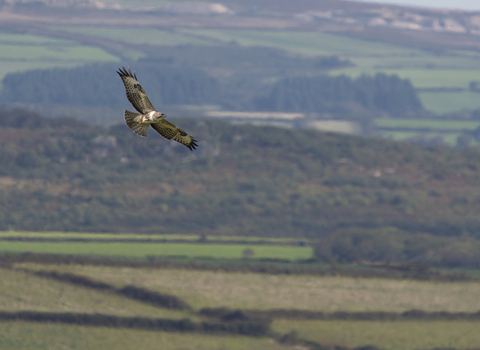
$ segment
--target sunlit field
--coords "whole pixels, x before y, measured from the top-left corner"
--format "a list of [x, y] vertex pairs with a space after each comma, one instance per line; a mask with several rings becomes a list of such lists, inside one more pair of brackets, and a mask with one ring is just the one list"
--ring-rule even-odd
[[442, 282], [429, 282], [410, 280], [396, 280], [338, 277], [275, 275], [248, 273], [237, 273], [167, 269], [123, 268], [71, 265], [47, 266], [28, 264], [22, 266], [34, 269], [50, 269], [61, 272], [71, 272], [120, 287], [130, 284], [161, 292], [175, 295], [183, 299], [195, 308], [224, 306], [231, 308], [254, 309], [272, 309], [279, 308], [318, 311], [382, 311], [401, 312], [413, 309], [432, 311], [469, 312], [480, 309], [480, 301], [478, 297], [479, 283], [467, 282], [446, 283]]
[[242, 258], [244, 250], [248, 248], [253, 249], [255, 258], [273, 258], [294, 260], [301, 259], [308, 259], [312, 257], [312, 247], [272, 246], [265, 245], [251, 246], [243, 244], [207, 244], [161, 243], [111, 242], [113, 243], [97, 242], [26, 242], [4, 241], [0, 243], [0, 251], [13, 253], [30, 252], [40, 253], [63, 254], [91, 255], [104, 256], [144, 258], [148, 256], [154, 256], [179, 255], [191, 257], [236, 258]]
[[0, 343], [2, 350], [30, 350], [47, 349], [52, 350], [75, 349], [81, 350], [86, 349], [110, 349], [121, 350], [144, 349], [181, 350], [189, 349], [204, 350], [246, 350], [285, 350], [293, 348], [279, 344], [268, 338], [253, 338], [242, 336], [228, 336], [181, 333], [171, 333], [125, 329], [114, 329], [102, 327], [93, 327], [57, 324], [39, 324], [18, 321], [5, 323], [0, 322]]
[[155, 307], [117, 295], [44, 278], [17, 271], [0, 269], [0, 307], [0, 311], [18, 311], [22, 310], [60, 312], [95, 313], [123, 316], [142, 316], [180, 319], [187, 316], [185, 312], [169, 310]]
[[297, 332], [299, 337], [324, 344], [332, 344], [350, 347], [356, 347], [370, 344], [386, 350], [450, 348], [462, 349], [473, 348], [476, 344], [480, 344], [480, 332], [478, 332], [480, 322], [450, 321], [410, 321], [388, 322], [366, 321], [309, 321], [275, 320], [272, 328], [277, 332], [284, 333], [292, 329]]

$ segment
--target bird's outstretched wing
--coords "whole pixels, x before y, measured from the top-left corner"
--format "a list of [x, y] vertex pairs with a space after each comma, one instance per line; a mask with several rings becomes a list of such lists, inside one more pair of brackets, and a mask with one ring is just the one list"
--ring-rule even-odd
[[139, 113], [144, 114], [154, 110], [154, 108], [148, 98], [145, 92], [139, 83], [136, 77], [136, 74], [131, 72], [130, 68], [128, 68], [128, 72], [122, 65], [122, 68], [117, 71], [123, 82], [125, 87], [127, 99]]
[[191, 150], [195, 149], [198, 145], [194, 139], [182, 130], [164, 119], [154, 124], [150, 124], [154, 130], [158, 132], [162, 136], [167, 139], [172, 139], [186, 146]]

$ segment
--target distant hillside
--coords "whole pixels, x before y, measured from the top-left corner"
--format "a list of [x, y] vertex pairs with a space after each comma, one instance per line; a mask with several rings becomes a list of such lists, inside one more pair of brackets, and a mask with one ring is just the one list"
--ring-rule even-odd
[[479, 238], [480, 183], [478, 173], [480, 166], [480, 154], [477, 149], [456, 150], [444, 148], [427, 148], [400, 142], [323, 133], [307, 130], [286, 130], [281, 128], [230, 125], [222, 122], [179, 119], [173, 121], [199, 140], [200, 148], [193, 152], [178, 144], [164, 140], [151, 129], [146, 139], [136, 136], [123, 123], [107, 129], [68, 119], [45, 119], [19, 110], [0, 111], [0, 229], [33, 230], [164, 232], [321, 238], [339, 229], [350, 228], [368, 229], [395, 227], [409, 234], [422, 233], [444, 236]]

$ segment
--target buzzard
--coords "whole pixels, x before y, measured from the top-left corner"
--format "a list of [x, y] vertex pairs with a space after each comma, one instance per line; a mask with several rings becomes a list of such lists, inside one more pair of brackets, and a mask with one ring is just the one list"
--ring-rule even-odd
[[117, 72], [121, 78], [125, 87], [127, 99], [139, 113], [137, 113], [125, 110], [124, 115], [126, 124], [137, 134], [143, 137], [146, 137], [149, 125], [163, 137], [169, 140], [172, 139], [186, 146], [191, 150], [196, 149], [197, 145], [197, 141], [175, 125], [165, 120], [166, 115], [155, 110], [137, 79], [134, 71], [133, 75], [129, 67], [127, 71], [123, 66]]

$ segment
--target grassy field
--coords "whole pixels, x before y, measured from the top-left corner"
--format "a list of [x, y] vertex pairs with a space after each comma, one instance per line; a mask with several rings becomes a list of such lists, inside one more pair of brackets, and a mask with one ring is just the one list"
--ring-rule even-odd
[[447, 145], [454, 146], [457, 144], [457, 138], [463, 134], [460, 132], [453, 132], [449, 133], [441, 132], [443, 133], [428, 132], [416, 131], [418, 132], [388, 131], [380, 131], [380, 135], [385, 138], [401, 141], [399, 140], [403, 140], [422, 137], [431, 139], [439, 137], [443, 139], [443, 140]]
[[231, 308], [262, 309], [287, 308], [321, 311], [384, 311], [401, 312], [413, 309], [420, 309], [428, 311], [469, 311], [480, 310], [480, 301], [478, 297], [479, 283], [467, 282], [448, 283], [405, 280], [372, 279], [337, 277], [271, 275], [248, 273], [236, 273], [163, 269], [143, 269], [84, 266], [77, 265], [47, 266], [24, 264], [23, 266], [33, 269], [51, 269], [62, 272], [69, 272], [85, 276], [120, 287], [130, 284], [165, 293], [173, 294], [183, 299], [195, 308], [224, 306]]
[[475, 110], [480, 109], [480, 94], [476, 92], [466, 91], [460, 92], [420, 92], [419, 96], [423, 104], [425, 109], [439, 114], [443, 114], [458, 111], [465, 109]]
[[462, 130], [474, 130], [480, 126], [480, 121], [454, 121], [442, 120], [434, 119], [436, 120], [418, 119], [376, 119], [375, 122], [376, 126], [382, 128], [390, 128], [413, 129], [425, 129], [453, 131]]
[[285, 333], [293, 329], [297, 331], [299, 337], [324, 344], [333, 344], [354, 347], [370, 344], [386, 350], [425, 349], [446, 348], [466, 349], [480, 345], [480, 334], [478, 330], [480, 322], [446, 321], [419, 321], [397, 322], [355, 321], [306, 321], [276, 320], [273, 324], [273, 329], [281, 333]]
[[154, 28], [130, 28], [108, 27], [82, 26], [67, 26], [57, 27], [50, 27], [52, 29], [65, 31], [87, 35], [96, 36], [138, 45], [143, 44], [162, 46], [195, 45], [211, 46], [216, 44], [213, 40], [203, 39], [185, 35], [171, 30], [161, 30]]
[[162, 255], [182, 255], [192, 257], [235, 258], [243, 258], [243, 252], [246, 248], [250, 248], [254, 250], [254, 258], [276, 258], [293, 260], [302, 259], [308, 259], [312, 257], [312, 247], [272, 246], [264, 245], [252, 246], [241, 244], [207, 244], [167, 243], [148, 243], [114, 242], [110, 243], [98, 242], [23, 242], [4, 241], [0, 243], [0, 252], [10, 252], [15, 253], [28, 252], [62, 254], [92, 255], [137, 258], [144, 258], [151, 255], [161, 256]]
[[[434, 119], [436, 120], [420, 119], [376, 119], [375, 122], [376, 126], [380, 129], [380, 134], [384, 137], [396, 140], [403, 140], [412, 138], [423, 137], [432, 139], [437, 137], [442, 138], [445, 143], [454, 147], [457, 143], [457, 138], [462, 135], [462, 131], [467, 130], [474, 130], [480, 126], [480, 121], [464, 121], [444, 120]], [[387, 128], [391, 130], [382, 130], [382, 128]], [[431, 131], [424, 131], [424, 129], [430, 129]], [[390, 129], [397, 129], [400, 131], [395, 131]]]
[[[444, 282], [309, 276], [279, 275], [162, 269], [69, 265], [45, 265], [26, 263], [14, 266], [32, 270], [53, 270], [63, 273], [69, 272], [120, 287], [130, 284], [150, 290], [171, 294], [184, 300], [197, 310], [203, 307], [221, 307], [265, 310], [279, 308], [318, 311], [385, 311], [400, 312], [413, 309], [429, 311], [474, 312], [480, 309], [478, 294], [480, 283], [468, 282]], [[162, 349], [293, 349], [277, 343], [272, 339], [181, 333], [156, 332], [98, 327], [72, 326], [57, 324], [37, 324], [20, 321], [0, 322], [0, 348], [5, 349], [64, 349], [101, 349], [112, 347], [116, 349], [153, 348], [162, 343]], [[475, 347], [480, 341], [480, 336], [477, 330], [480, 322], [452, 321], [309, 321], [276, 319], [271, 329], [281, 335], [296, 330], [299, 338], [320, 343], [354, 347], [371, 344], [386, 350], [447, 348], [467, 349]], [[186, 312], [167, 310], [153, 307], [116, 295], [49, 279], [37, 277], [18, 270], [0, 269], [0, 310], [14, 311], [19, 310], [100, 313], [113, 315], [175, 318], [189, 318], [198, 322], [200, 318]]]
[[252, 338], [237, 336], [213, 336], [200, 334], [170, 333], [124, 329], [113, 329], [101, 327], [89, 327], [54, 324], [37, 324], [17, 321], [5, 323], [0, 322], [0, 349], [5, 350], [33, 350], [46, 349], [53, 350], [76, 349], [80, 350], [89, 349], [110, 349], [121, 350], [142, 349], [183, 350], [187, 349], [206, 350], [222, 350], [226, 349], [233, 350], [274, 350], [291, 349], [291, 346], [283, 346], [267, 338]]
[[56, 45], [51, 47], [47, 46], [40, 46], [34, 45], [30, 46], [26, 45], [12, 45], [0, 44], [0, 58], [7, 60], [14, 60], [23, 59], [26, 57], [33, 61], [38, 60], [40, 61], [45, 60], [64, 60], [87, 61], [91, 60], [93, 56], [96, 61], [116, 61], [119, 60], [115, 57], [98, 48], [86, 46], [67, 46], [63, 45], [59, 46]]
[[0, 311], [18, 311], [22, 310], [64, 312], [95, 313], [124, 316], [140, 316], [181, 319], [188, 315], [184, 312], [157, 308], [116, 295], [43, 278], [31, 275], [24, 272], [0, 269]]
[[186, 34], [200, 35], [206, 38], [210, 38], [223, 41], [226, 43], [233, 41], [242, 46], [255, 46], [272, 47], [306, 55], [339, 55], [347, 57], [398, 56], [406, 57], [427, 55], [421, 51], [413, 49], [407, 49], [392, 45], [354, 39], [345, 36], [316, 32], [271, 31], [243, 30], [214, 30], [206, 29], [196, 30], [183, 29], [182, 32]]
[[[0, 238], [34, 238], [38, 239], [42, 238], [55, 239], [88, 239], [117, 240], [121, 239], [134, 240], [176, 240], [197, 241], [201, 238], [199, 235], [177, 234], [148, 234], [126, 233], [94, 233], [72, 232], [37, 232], [15, 231], [0, 231]], [[264, 238], [252, 237], [230, 236], [217, 236], [211, 235], [206, 237], [207, 240], [236, 242], [247, 242], [258, 243], [260, 242], [298, 245], [299, 240], [295, 238]], [[301, 240], [304, 241], [309, 242], [309, 240]]]
[[94, 61], [118, 61], [118, 58], [98, 47], [83, 45], [74, 41], [54, 38], [47, 36], [16, 34], [0, 31], [0, 59], [2, 62], [0, 69], [0, 81], [7, 74], [11, 72], [29, 70], [27, 69], [62, 67], [72, 67]]

